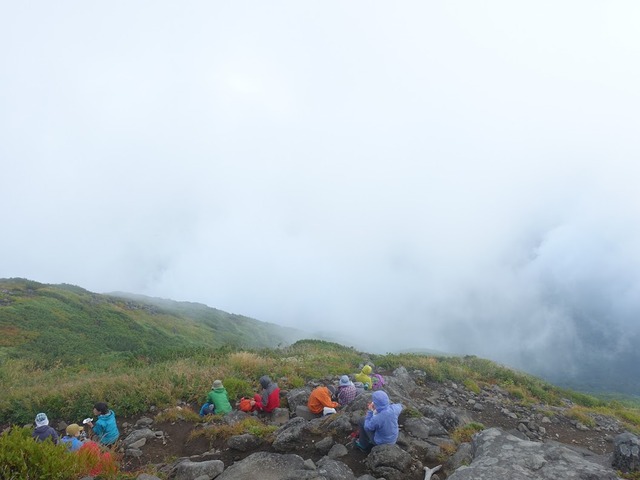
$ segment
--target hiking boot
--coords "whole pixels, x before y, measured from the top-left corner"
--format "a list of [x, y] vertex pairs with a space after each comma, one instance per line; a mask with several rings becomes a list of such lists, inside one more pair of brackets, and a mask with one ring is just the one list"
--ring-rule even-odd
[[356, 440], [354, 443], [355, 446], [360, 450], [365, 453], [367, 453], [367, 448], [362, 445], [359, 440]]

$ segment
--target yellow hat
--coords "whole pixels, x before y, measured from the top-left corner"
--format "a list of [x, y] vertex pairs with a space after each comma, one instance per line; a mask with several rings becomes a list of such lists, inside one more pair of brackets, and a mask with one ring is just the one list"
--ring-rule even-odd
[[73, 423], [75, 424], [70, 424], [66, 429], [66, 434], [71, 436], [75, 436], [79, 434], [79, 432], [83, 430], [83, 427], [79, 426], [80, 425]]
[[362, 373], [364, 373], [366, 375], [370, 374], [372, 370], [371, 366], [367, 365], [365, 365], [362, 369]]

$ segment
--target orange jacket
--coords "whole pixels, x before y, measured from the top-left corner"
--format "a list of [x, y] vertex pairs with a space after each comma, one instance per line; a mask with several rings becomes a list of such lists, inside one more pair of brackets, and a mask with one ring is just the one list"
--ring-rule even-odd
[[324, 386], [320, 386], [313, 390], [310, 395], [307, 406], [311, 412], [315, 414], [319, 414], [323, 412], [323, 408], [326, 407], [335, 408], [340, 405], [336, 402], [331, 401], [331, 394], [328, 388]]

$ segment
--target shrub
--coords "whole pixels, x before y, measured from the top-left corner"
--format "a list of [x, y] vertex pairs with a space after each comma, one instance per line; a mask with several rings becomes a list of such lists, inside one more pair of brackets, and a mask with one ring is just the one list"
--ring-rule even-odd
[[473, 435], [478, 432], [484, 430], [485, 427], [482, 423], [472, 422], [468, 424], [457, 428], [451, 433], [451, 437], [457, 445], [467, 442], [471, 441]]
[[112, 453], [104, 454], [96, 443], [93, 449], [82, 449], [77, 453], [69, 453], [64, 445], [54, 445], [51, 441], [35, 442], [31, 436], [31, 429], [26, 427], [14, 427], [0, 435], [0, 478], [7, 479], [33, 479], [72, 480], [84, 475], [100, 473], [101, 478], [110, 479], [127, 477], [119, 473], [116, 460]]

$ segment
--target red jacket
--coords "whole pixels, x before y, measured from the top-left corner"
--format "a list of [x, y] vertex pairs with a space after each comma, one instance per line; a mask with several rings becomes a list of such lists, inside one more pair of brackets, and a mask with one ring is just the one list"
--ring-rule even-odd
[[275, 409], [280, 407], [280, 388], [274, 383], [269, 386], [272, 388], [265, 389], [265, 392], [267, 400], [266, 405], [264, 402], [264, 397], [258, 394], [254, 396], [255, 403], [256, 401], [255, 407], [257, 410], [269, 413]]

